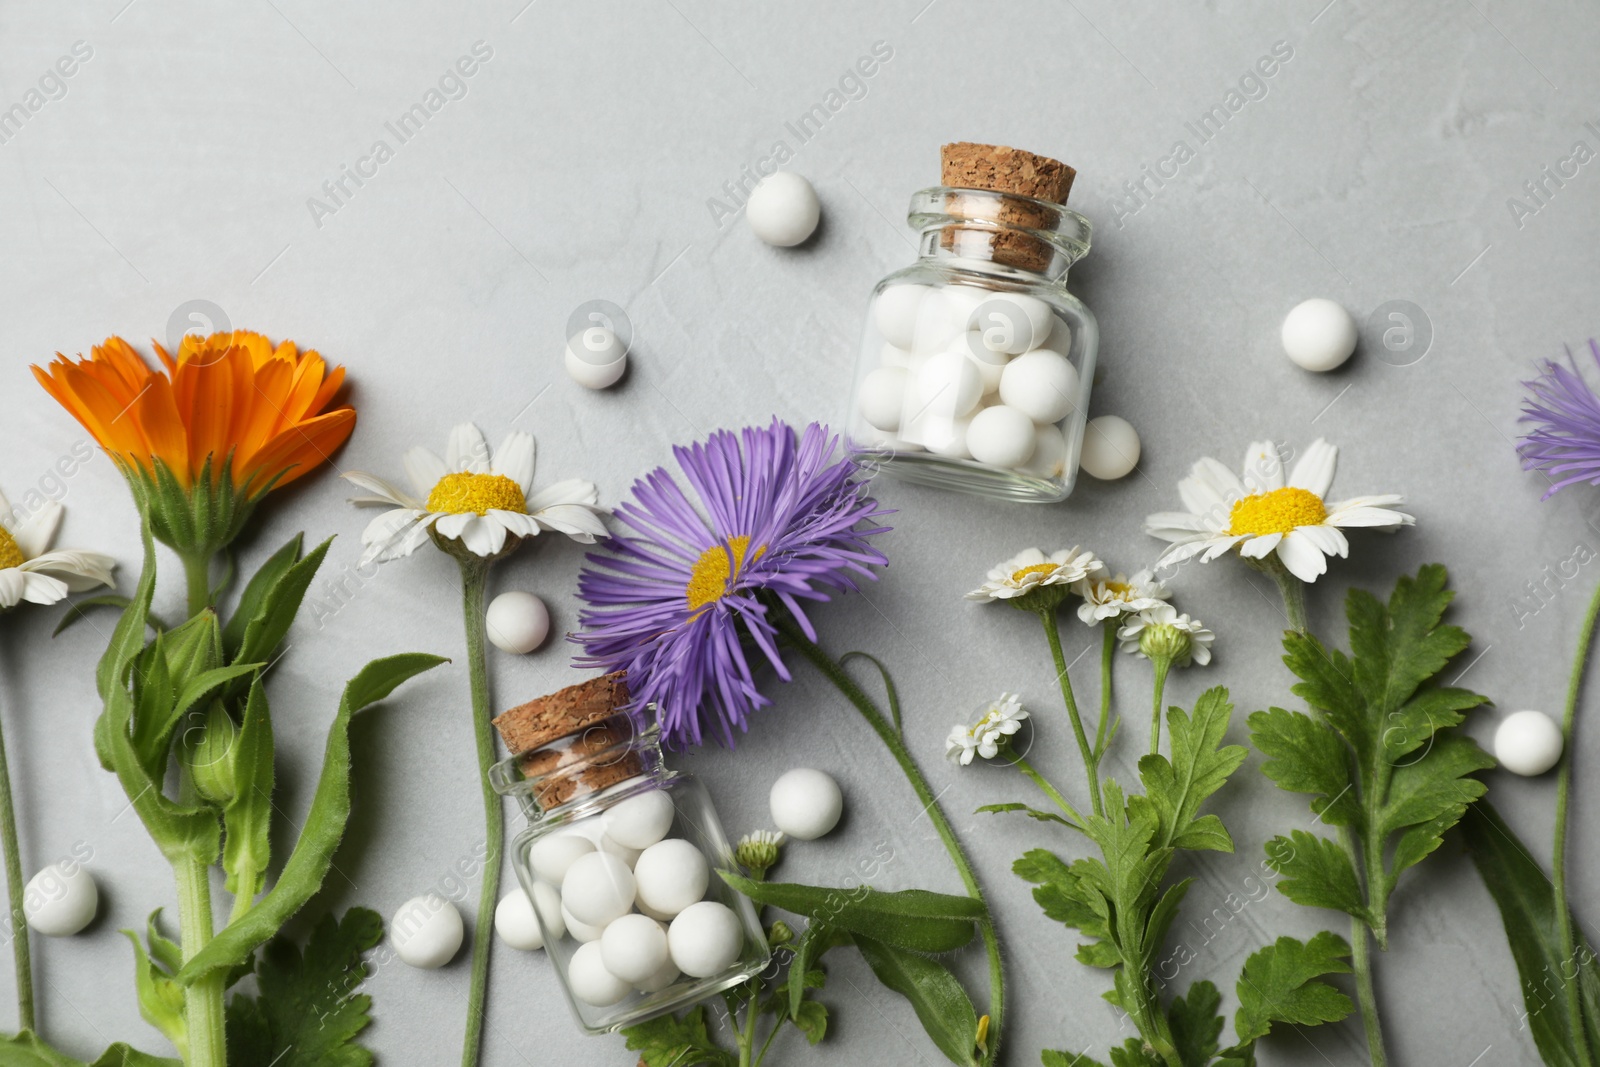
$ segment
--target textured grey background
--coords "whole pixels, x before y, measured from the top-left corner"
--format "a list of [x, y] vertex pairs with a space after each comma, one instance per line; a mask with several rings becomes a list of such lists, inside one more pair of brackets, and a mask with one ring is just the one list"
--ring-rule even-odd
[[[1035, 823], [966, 815], [978, 803], [1027, 796], [1022, 781], [999, 769], [954, 769], [940, 758], [947, 728], [1004, 687], [1022, 691], [1040, 723], [1036, 763], [1077, 784], [1043, 641], [1025, 616], [960, 600], [990, 564], [1024, 546], [1086, 544], [1129, 570], [1155, 556], [1141, 516], [1176, 505], [1175, 482], [1201, 453], [1235, 464], [1253, 437], [1298, 447], [1323, 434], [1343, 447], [1334, 493], [1404, 492], [1419, 525], [1392, 538], [1364, 537], [1311, 595], [1315, 624], [1329, 633], [1348, 583], [1379, 585], [1429, 559], [1448, 562], [1461, 592], [1456, 618], [1476, 636], [1465, 681], [1496, 700], [1470, 727], [1481, 740], [1517, 706], [1558, 711], [1577, 617], [1598, 575], [1562, 563], [1599, 542], [1586, 489], [1547, 503], [1513, 457], [1520, 376], [1596, 332], [1596, 163], [1518, 224], [1506, 201], [1581, 140], [1599, 149], [1595, 13], [1578, 1], [966, 4], [951, 0], [745, 6], [692, 0], [603, 3], [216, 4], [99, 0], [76, 5], [13, 1], [0, 12], [0, 105], [10, 106], [80, 39], [94, 56], [0, 151], [2, 486], [17, 499], [84, 435], [31, 381], [26, 365], [118, 334], [159, 338], [186, 301], [212, 301], [229, 322], [314, 346], [349, 367], [361, 424], [337, 465], [400, 475], [399, 453], [472, 417], [494, 438], [515, 426], [538, 436], [540, 479], [591, 477], [611, 503], [676, 443], [723, 425], [839, 416], [868, 288], [914, 254], [902, 217], [910, 192], [935, 181], [941, 141], [990, 139], [1060, 156], [1081, 170], [1072, 202], [1098, 225], [1094, 250], [1070, 285], [1099, 315], [1104, 337], [1094, 411], [1126, 415], [1145, 436], [1142, 468], [1120, 484], [1086, 484], [1061, 507], [1004, 506], [881, 482], [881, 499], [898, 510], [883, 581], [819, 614], [831, 647], [873, 649], [898, 672], [911, 742], [983, 870], [1009, 949], [1011, 1063], [1032, 1063], [1040, 1046], [1103, 1050], [1117, 1033], [1102, 974], [1083, 969], [1007, 868], [1024, 847], [1059, 840]], [[340, 681], [370, 657], [415, 648], [459, 657], [356, 726], [358, 809], [321, 906], [394, 906], [444, 881], [480, 833], [453, 565], [434, 552], [352, 579], [362, 518], [330, 471], [273, 502], [247, 560], [296, 530], [339, 535], [323, 586], [273, 676], [285, 811], [302, 813]], [[104, 637], [86, 624], [51, 642], [57, 609], [20, 611], [0, 623], [0, 701], [14, 749], [29, 870], [87, 843], [108, 901], [87, 935], [36, 947], [45, 1027], [79, 1055], [119, 1038], [162, 1046], [137, 1014], [123, 928], [175, 900], [168, 870], [91, 754], [92, 667]], [[1495, 909], [1454, 844], [1403, 881], [1377, 978], [1396, 1064], [1536, 1063]], [[896, 855], [876, 884], [955, 888], [953, 874], [908, 789], [851, 709], [800, 665], [739, 749], [680, 760], [705, 776], [733, 832], [763, 826], [769, 781], [797, 763], [830, 768], [847, 790], [851, 814], [839, 834], [789, 852], [784, 875], [835, 882], [884, 841]], [[763, 154], [879, 40], [894, 54], [790, 164], [815, 182], [825, 207], [822, 232], [797, 252], [765, 248], [735, 219], [715, 224], [706, 201]], [[1228, 683], [1242, 712], [1289, 699], [1270, 588], [1229, 561], [1183, 571], [1178, 601], [1220, 633], [1214, 665], [1177, 675], [1169, 695], [1185, 703], [1205, 684]], [[496, 952], [486, 1063], [630, 1063], [619, 1039], [580, 1036], [541, 956]], [[1313, 294], [1337, 298], [1362, 319], [1387, 300], [1413, 300], [1432, 322], [1432, 350], [1412, 366], [1374, 357], [1376, 335], [1341, 373], [1313, 377], [1283, 359], [1275, 335], [1286, 309]], [[467, 980], [466, 956], [439, 973], [386, 965], [370, 984], [378, 1017], [367, 1038], [389, 1064], [455, 1063]], [[937, 1062], [905, 1004], [874, 985], [858, 961], [839, 961], [828, 994], [834, 1031], [816, 1052], [785, 1036], [781, 1060]], [[1216, 803], [1241, 851], [1206, 863], [1184, 913], [1195, 920], [1246, 884], [1268, 836], [1311, 822], [1301, 800], [1276, 792], [1251, 761]], [[632, 372], [620, 389], [593, 395], [565, 380], [557, 358], [568, 314], [593, 298], [625, 305], [638, 336]], [[137, 555], [133, 507], [112, 465], [99, 456], [67, 481], [65, 543], [115, 552], [130, 589]], [[1271, 894], [1220, 931], [1186, 972], [1230, 989], [1244, 956], [1273, 936], [1344, 925]], [[569, 629], [580, 548], [550, 537], [499, 570], [498, 587], [537, 590]], [[479, 39], [494, 56], [416, 138], [400, 146], [383, 130]], [[574, 681], [565, 644], [492, 663], [500, 707]], [[1490, 773], [1492, 795], [1540, 856], [1547, 856], [1554, 782]], [[1264, 1055], [1279, 1064], [1362, 1063], [1358, 1026], [1276, 1035]], [[1203, 147], [1188, 128], [1281, 40], [1294, 57]], [[383, 136], [396, 156], [319, 227], [306, 202]], [[1589, 828], [1600, 801], [1577, 781], [1573, 875], [1579, 912], [1600, 923]], [[1122, 187], [1183, 139], [1196, 156], [1134, 213]], [[1118, 681], [1133, 723], [1110, 769], [1123, 777], [1149, 694], [1144, 666], [1121, 660]], [[182, 589], [167, 555], [161, 605], [175, 610]], [[1080, 691], [1094, 691], [1094, 655], [1078, 669]], [[1600, 737], [1584, 729], [1581, 758], [1591, 766]], [[1091, 637], [1072, 621], [1069, 657]]]

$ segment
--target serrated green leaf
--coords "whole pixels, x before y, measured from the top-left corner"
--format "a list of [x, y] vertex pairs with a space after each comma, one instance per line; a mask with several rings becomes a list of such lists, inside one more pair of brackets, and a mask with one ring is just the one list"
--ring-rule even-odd
[[1104, 1067], [1104, 1065], [1082, 1053], [1076, 1054], [1055, 1050], [1041, 1050], [1041, 1059], [1043, 1067]]
[[1349, 751], [1332, 728], [1302, 713], [1274, 707], [1266, 711], [1255, 712], [1248, 718], [1252, 742], [1268, 759], [1262, 764], [1261, 771], [1283, 790], [1314, 795], [1311, 810], [1329, 825], [1360, 827], [1362, 815], [1359, 799], [1352, 789], [1349, 767]]
[[1186, 996], [1174, 999], [1168, 1011], [1169, 1022], [1173, 1033], [1173, 1042], [1185, 1067], [1208, 1067], [1219, 1048], [1219, 1038], [1225, 1022], [1220, 1013], [1221, 995], [1213, 983], [1202, 980], [1191, 983]]
[[828, 1009], [822, 1003], [812, 1000], [806, 1000], [801, 1003], [799, 1012], [791, 1017], [792, 1022], [806, 1037], [810, 1045], [817, 1045], [826, 1035], [829, 1016]]
[[918, 890], [883, 892], [863, 885], [849, 890], [784, 883], [757, 882], [735, 872], [723, 870], [718, 872], [730, 886], [759, 903], [821, 920], [842, 930], [880, 940], [900, 948], [931, 953], [955, 950], [969, 943], [975, 934], [975, 921], [984, 915], [983, 904], [973, 898]]
[[640, 1061], [647, 1067], [739, 1067], [739, 1057], [718, 1046], [710, 1036], [706, 1020], [706, 1006], [698, 1005], [681, 1016], [664, 1015], [622, 1030], [628, 1050], [640, 1053]]
[[233, 968], [243, 962], [254, 949], [269, 939], [321, 887], [350, 815], [350, 759], [349, 726], [353, 714], [382, 699], [406, 681], [446, 661], [441, 657], [411, 652], [372, 661], [348, 683], [329, 734], [318, 784], [299, 837], [276, 883], [249, 912], [236, 919], [187, 962], [176, 978], [186, 986], [211, 971]]
[[977, 1015], [970, 999], [958, 980], [942, 963], [924, 956], [902, 950], [868, 937], [856, 935], [855, 942], [880, 983], [908, 999], [929, 1038], [950, 1061], [963, 1067], [975, 1067], [978, 1062], [976, 1046]]
[[375, 1056], [354, 1039], [370, 1022], [371, 997], [357, 991], [370, 972], [363, 955], [382, 940], [383, 922], [375, 912], [359, 907], [347, 911], [341, 920], [327, 914], [314, 926], [303, 952], [290, 938], [277, 936], [264, 947], [256, 968], [259, 997], [237, 994], [228, 1002], [228, 1061], [231, 1067], [371, 1067]]
[[[1219, 686], [1206, 690], [1196, 701], [1192, 715], [1175, 706], [1169, 709], [1167, 718], [1172, 758], [1150, 753], [1139, 760], [1139, 772], [1149, 800], [1159, 814], [1160, 828], [1156, 839], [1160, 847], [1174, 846], [1190, 832], [1202, 802], [1217, 791], [1247, 756], [1243, 746], [1222, 744], [1233, 710], [1226, 689]], [[1227, 842], [1222, 851], [1232, 851], [1232, 842], [1217, 820], [1192, 840], [1215, 847], [1221, 841]]]
[[1494, 766], [1496, 762], [1470, 738], [1455, 732], [1446, 732], [1433, 738], [1431, 749], [1411, 762], [1393, 770], [1387, 797], [1379, 812], [1379, 827], [1385, 836], [1409, 827], [1422, 829], [1421, 837], [1405, 843], [1406, 863], [1395, 861], [1394, 874], [1418, 861], [1437, 847], [1441, 835], [1458, 821], [1470, 803], [1483, 796], [1487, 788], [1480, 780], [1467, 776]]
[[1347, 995], [1320, 979], [1325, 975], [1350, 973], [1348, 944], [1340, 936], [1323, 931], [1304, 943], [1290, 937], [1282, 937], [1248, 957], [1237, 986], [1240, 1007], [1235, 1017], [1235, 1029], [1240, 1043], [1252, 1042], [1267, 1034], [1274, 1023], [1285, 1022], [1295, 1025], [1312, 1025], [1340, 1020], [1355, 1009]]
[[1267, 843], [1266, 850], [1281, 877], [1276, 886], [1288, 899], [1305, 906], [1330, 908], [1365, 920], [1369, 916], [1351, 859], [1337, 842], [1297, 829], [1287, 837], [1277, 837]]

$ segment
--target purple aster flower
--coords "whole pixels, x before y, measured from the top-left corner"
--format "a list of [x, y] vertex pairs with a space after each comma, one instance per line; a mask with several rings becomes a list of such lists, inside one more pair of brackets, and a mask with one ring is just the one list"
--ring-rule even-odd
[[817, 636], [802, 604], [856, 588], [857, 577], [877, 578], [871, 568], [888, 562], [868, 541], [889, 528], [870, 521], [884, 514], [848, 461], [834, 458], [838, 438], [815, 422], [800, 432], [776, 419], [769, 427], [716, 432], [705, 442], [673, 449], [685, 480], [699, 498], [698, 508], [666, 468], [657, 468], [632, 486], [633, 501], [616, 507], [614, 515], [633, 531], [602, 543], [610, 554], [592, 553], [579, 581], [581, 631], [572, 638], [585, 649], [577, 664], [626, 671], [635, 708], [655, 703], [665, 739], [675, 747], [702, 743], [708, 734], [730, 747], [752, 711], [769, 703], [755, 684], [754, 672], [763, 658], [785, 682], [791, 678], [779, 653], [775, 613], [788, 613], [810, 640]]
[[[1542, 496], [1547, 498], [1566, 486], [1581, 482], [1600, 485], [1600, 399], [1583, 377], [1569, 350], [1567, 367], [1546, 359], [1539, 377], [1523, 383], [1532, 393], [1523, 404], [1521, 421], [1536, 424], [1536, 428], [1522, 438], [1518, 448], [1525, 470], [1539, 470], [1552, 478], [1552, 485]], [[1596, 363], [1600, 366], [1600, 345], [1593, 339], [1588, 344]]]

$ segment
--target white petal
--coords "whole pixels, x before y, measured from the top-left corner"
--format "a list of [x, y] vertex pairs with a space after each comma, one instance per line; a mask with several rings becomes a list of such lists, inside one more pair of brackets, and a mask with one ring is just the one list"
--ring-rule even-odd
[[363, 566], [375, 563], [382, 563], [410, 556], [428, 539], [431, 523], [425, 520], [414, 523], [389, 539], [378, 541], [369, 545], [364, 552], [361, 561]]
[[427, 513], [412, 509], [395, 509], [378, 515], [371, 520], [364, 530], [361, 538], [363, 545], [368, 546], [369, 554], [378, 553], [393, 558], [389, 553], [391, 548], [403, 540], [413, 528], [422, 524]]
[[1323, 553], [1308, 539], [1292, 533], [1283, 538], [1278, 547], [1278, 555], [1290, 572], [1303, 582], [1312, 583], [1321, 575], [1326, 572], [1327, 566]]
[[1326, 524], [1339, 527], [1361, 527], [1387, 529], [1415, 525], [1414, 517], [1405, 513], [1364, 503], [1370, 500], [1392, 498], [1358, 498], [1351, 501], [1344, 501], [1330, 506]]
[[402, 461], [408, 477], [411, 481], [419, 498], [425, 500], [437, 483], [451, 470], [444, 461], [427, 449], [417, 446], [407, 451], [403, 457]]
[[1199, 476], [1197, 464], [1195, 475], [1181, 479], [1178, 484], [1178, 492], [1183, 505], [1189, 512], [1199, 518], [1207, 529], [1222, 529], [1231, 507], [1211, 479]]
[[1320, 437], [1308, 447], [1305, 454], [1296, 462], [1289, 479], [1289, 485], [1305, 489], [1323, 498], [1330, 487], [1335, 474], [1338, 449]]
[[1306, 537], [1322, 552], [1327, 555], [1336, 555], [1343, 558], [1348, 556], [1349, 545], [1344, 535], [1337, 529], [1331, 526], [1305, 526], [1297, 528], [1294, 532], [1295, 537]]
[[0, 610], [6, 610], [15, 606], [22, 598], [26, 583], [26, 573], [16, 568], [0, 569]]
[[356, 471], [342, 472], [341, 477], [355, 485], [370, 492], [371, 496], [359, 498], [363, 502], [372, 506], [380, 506], [384, 504], [394, 507], [415, 509], [423, 506], [420, 502], [381, 477], [366, 472]]
[[590, 508], [574, 505], [558, 505], [553, 507], [542, 509], [531, 517], [542, 526], [564, 534], [583, 543], [593, 543], [595, 539], [607, 536], [608, 530], [598, 514]]
[[39, 510], [19, 523], [13, 533], [18, 547], [25, 558], [32, 558], [47, 551], [59, 527], [64, 511], [63, 507], [56, 501], [48, 499]]
[[479, 556], [489, 556], [499, 552], [504, 546], [507, 532], [504, 525], [487, 517], [483, 517], [469, 513], [468, 521], [461, 531], [460, 539], [470, 551]]
[[438, 516], [435, 521], [434, 527], [440, 535], [450, 538], [459, 538], [471, 521], [477, 518], [476, 514], [471, 512], [445, 514]]
[[55, 604], [69, 595], [70, 589], [66, 582], [45, 574], [19, 571], [23, 580], [22, 599], [34, 603], [44, 605]]
[[61, 581], [70, 592], [80, 592], [103, 585], [109, 586], [114, 584], [113, 572], [116, 562], [114, 558], [101, 553], [67, 549], [42, 554], [24, 562], [19, 569], [27, 572], [45, 574]]
[[457, 425], [450, 432], [445, 460], [450, 470], [455, 472], [488, 473], [490, 453], [487, 442], [482, 433], [475, 425], [469, 422]]
[[1257, 559], [1264, 558], [1275, 549], [1284, 536], [1280, 533], [1266, 534], [1247, 539], [1240, 549], [1241, 557]]
[[523, 537], [536, 537], [540, 531], [540, 525], [533, 516], [527, 514], [496, 509], [490, 509], [488, 515], [492, 517], [505, 527], [509, 533]]
[[1211, 539], [1209, 546], [1201, 558], [1201, 562], [1210, 562], [1223, 555], [1241, 541], [1245, 539], [1245, 535], [1232, 535], [1227, 537]]
[[1243, 469], [1243, 481], [1252, 493], [1263, 493], [1284, 487], [1284, 475], [1281, 456], [1275, 444], [1270, 441], [1252, 442], [1246, 453]]
[[517, 483], [525, 498], [531, 493], [535, 467], [535, 439], [527, 432], [515, 431], [508, 435], [494, 451], [491, 472], [505, 476]]
[[527, 498], [527, 508], [529, 512], [535, 514], [544, 509], [558, 505], [571, 504], [593, 506], [598, 503], [598, 489], [593, 483], [579, 479], [568, 479], [556, 483]]
[[1191, 474], [1204, 478], [1225, 499], [1230, 501], [1246, 494], [1245, 486], [1241, 479], [1216, 459], [1209, 457], [1204, 457], [1194, 464]]

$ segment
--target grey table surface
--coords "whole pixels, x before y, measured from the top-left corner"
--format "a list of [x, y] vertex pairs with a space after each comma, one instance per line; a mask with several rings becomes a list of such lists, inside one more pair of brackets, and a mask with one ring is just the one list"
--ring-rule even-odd
[[[3, 441], [0, 484], [15, 497], [39, 486], [84, 433], [33, 384], [26, 366], [118, 335], [163, 338], [190, 314], [297, 340], [348, 366], [361, 424], [336, 465], [399, 474], [399, 453], [463, 420], [537, 435], [540, 482], [586, 476], [613, 503], [670, 449], [722, 425], [839, 417], [869, 287], [915, 254], [902, 218], [911, 191], [937, 181], [938, 145], [959, 138], [1015, 144], [1068, 160], [1080, 170], [1072, 202], [1097, 224], [1095, 248], [1070, 281], [1104, 330], [1094, 412], [1126, 415], [1144, 435], [1142, 466], [1121, 483], [1086, 483], [1061, 506], [1005, 506], [880, 480], [879, 496], [897, 510], [882, 581], [818, 613], [830, 646], [874, 650], [898, 673], [909, 739], [979, 865], [1008, 945], [1010, 1064], [1035, 1063], [1039, 1047], [1100, 1050], [1119, 1036], [1102, 975], [1074, 963], [1069, 935], [1043, 918], [1008, 865], [1032, 844], [1077, 847], [1031, 822], [970, 815], [976, 804], [1026, 795], [1007, 771], [956, 768], [941, 759], [946, 729], [1000, 689], [1020, 690], [1039, 712], [1035, 762], [1077, 780], [1043, 642], [1026, 617], [961, 601], [988, 566], [1022, 547], [1085, 544], [1128, 569], [1155, 558], [1140, 518], [1176, 505], [1175, 482], [1200, 454], [1234, 463], [1257, 437], [1299, 448], [1323, 435], [1343, 448], [1334, 494], [1404, 492], [1418, 525], [1391, 538], [1362, 537], [1310, 595], [1315, 627], [1337, 634], [1344, 588], [1382, 586], [1426, 560], [1448, 562], [1461, 595], [1454, 615], [1476, 638], [1457, 672], [1496, 703], [1471, 717], [1480, 741], [1515, 707], [1559, 710], [1577, 622], [1594, 575], [1595, 494], [1580, 488], [1546, 503], [1513, 454], [1520, 386], [1533, 364], [1597, 334], [1595, 164], [1533, 201], [1523, 187], [1584, 145], [1600, 150], [1600, 20], [1581, 2], [1495, 0], [968, 4], [953, 0], [744, 6], [695, 0], [601, 3], [214, 4], [117, 0], [70, 5], [14, 0], [0, 12], [0, 107], [20, 102], [78, 41], [93, 54], [0, 144]], [[247, 561], [298, 529], [340, 540], [273, 676], [285, 812], [302, 815], [340, 681], [370, 657], [413, 648], [457, 657], [355, 727], [357, 808], [319, 909], [362, 903], [387, 914], [407, 897], [441, 886], [480, 833], [454, 568], [437, 552], [356, 576], [360, 516], [330, 470], [265, 507]], [[114, 1038], [163, 1047], [136, 1011], [128, 945], [116, 932], [175, 902], [169, 871], [90, 750], [96, 626], [48, 637], [60, 609], [19, 611], [0, 623], [0, 700], [15, 756], [28, 869], [87, 846], [107, 900], [85, 935], [35, 945], [44, 1025], [70, 1052], [90, 1056]], [[885, 841], [894, 853], [875, 885], [958, 888], [928, 821], [866, 727], [820, 679], [800, 668], [738, 747], [678, 759], [705, 779], [735, 833], [766, 825], [765, 789], [788, 766], [821, 765], [842, 781], [851, 810], [840, 832], [788, 853], [793, 878], [836, 882]], [[1404, 880], [1377, 979], [1395, 1064], [1535, 1064], [1497, 911], [1456, 845]], [[1242, 959], [1268, 939], [1342, 925], [1271, 893], [1208, 936], [1199, 919], [1246, 885], [1268, 837], [1312, 822], [1302, 802], [1275, 791], [1254, 755], [1216, 803], [1241, 849], [1203, 864], [1176, 934], [1197, 950], [1192, 969], [1230, 991]], [[1242, 712], [1289, 700], [1270, 586], [1229, 561], [1182, 571], [1178, 600], [1220, 634], [1213, 665], [1176, 676], [1175, 700], [1225, 682]], [[486, 1064], [631, 1063], [618, 1038], [585, 1038], [569, 1019], [545, 959], [500, 948], [494, 958]], [[386, 1064], [455, 1063], [469, 972], [465, 955], [436, 973], [387, 964], [370, 981], [377, 1020], [365, 1037]], [[1387, 353], [1370, 327], [1353, 362], [1326, 377], [1299, 372], [1278, 351], [1277, 326], [1289, 306], [1315, 294], [1340, 300], [1362, 321], [1389, 300], [1415, 303], [1432, 330], [1425, 357]], [[859, 961], [840, 960], [829, 993], [834, 1030], [817, 1051], [785, 1036], [781, 1061], [940, 1063], [905, 1004], [875, 985]], [[822, 196], [825, 223], [805, 248], [771, 250], [710, 202], [782, 140]], [[112, 464], [98, 456], [65, 480], [65, 543], [114, 552], [129, 590], [138, 559], [134, 508]], [[597, 298], [624, 306], [637, 334], [630, 378], [616, 391], [589, 394], [564, 378], [558, 357], [568, 315]], [[496, 588], [538, 591], [564, 631], [574, 626], [580, 546], [548, 537], [499, 569]], [[1491, 795], [1540, 857], [1548, 860], [1555, 783], [1490, 772]], [[499, 707], [574, 681], [566, 643], [491, 661]], [[1275, 1034], [1265, 1063], [1363, 1063], [1358, 1025]], [[1571, 875], [1579, 912], [1600, 923], [1592, 827], [1600, 801], [1578, 776]], [[479, 41], [493, 56], [403, 144], [386, 129]], [[381, 141], [393, 155], [336, 203], [322, 190]], [[1117, 682], [1136, 723], [1149, 698], [1147, 671], [1124, 659]], [[826, 124], [802, 144], [785, 123], [832, 101]], [[1233, 93], [1237, 110], [1203, 142], [1192, 125]], [[876, 45], [893, 53], [868, 80], [841, 81]], [[179, 606], [174, 558], [165, 554], [161, 606]], [[1268, 79], [1249, 75], [1273, 48], [1293, 52]], [[1600, 732], [1582, 729], [1580, 768], [1600, 757]], [[1131, 198], [1148, 165], [1177, 175]], [[1067, 656], [1086, 650], [1091, 633], [1072, 622]], [[1094, 655], [1080, 663], [1079, 688], [1095, 686]]]

